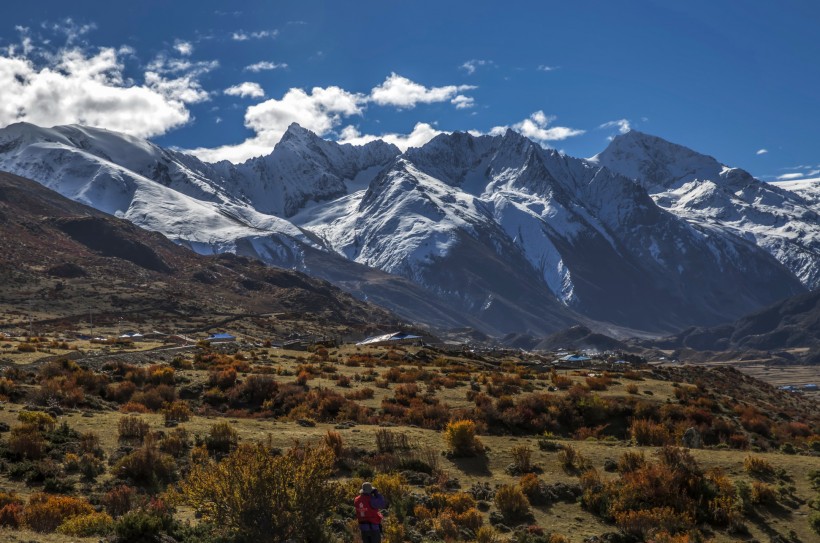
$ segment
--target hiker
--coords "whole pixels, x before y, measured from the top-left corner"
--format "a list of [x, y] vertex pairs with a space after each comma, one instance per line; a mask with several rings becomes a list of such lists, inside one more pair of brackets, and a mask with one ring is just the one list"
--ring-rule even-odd
[[385, 498], [374, 488], [370, 482], [364, 482], [360, 490], [359, 494], [354, 501], [354, 506], [356, 513], [362, 538], [362, 543], [381, 543], [382, 525], [383, 516], [379, 510], [387, 507]]

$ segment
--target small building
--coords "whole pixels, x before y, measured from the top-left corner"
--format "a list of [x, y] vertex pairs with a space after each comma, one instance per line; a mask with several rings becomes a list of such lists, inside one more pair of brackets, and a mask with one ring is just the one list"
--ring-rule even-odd
[[138, 332], [129, 331], [120, 335], [119, 338], [120, 340], [141, 341], [144, 339], [144, 335]]
[[217, 342], [231, 342], [236, 341], [236, 337], [230, 334], [226, 333], [215, 333], [210, 335], [207, 339], [208, 341]]
[[577, 363], [590, 361], [592, 359], [589, 357], [584, 355], [580, 355], [568, 354], [560, 359], [560, 361]]

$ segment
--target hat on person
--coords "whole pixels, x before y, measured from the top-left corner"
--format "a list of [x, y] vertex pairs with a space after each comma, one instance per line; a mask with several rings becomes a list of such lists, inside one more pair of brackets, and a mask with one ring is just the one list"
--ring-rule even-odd
[[362, 494], [371, 494], [373, 490], [372, 484], [369, 482], [364, 482], [359, 493]]

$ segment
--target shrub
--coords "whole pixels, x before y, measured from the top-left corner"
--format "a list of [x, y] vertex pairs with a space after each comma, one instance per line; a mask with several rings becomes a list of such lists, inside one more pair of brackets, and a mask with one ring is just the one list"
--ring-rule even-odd
[[757, 457], [749, 455], [744, 460], [744, 470], [751, 475], [759, 478], [770, 477], [774, 474], [775, 470], [772, 464], [761, 457]]
[[647, 419], [635, 419], [630, 426], [630, 434], [636, 444], [644, 446], [660, 446], [668, 444], [671, 440], [671, 436], [668, 430], [662, 425]]
[[626, 390], [628, 394], [636, 395], [639, 393], [639, 389], [637, 385], [633, 383], [631, 383], [626, 386]]
[[645, 539], [656, 532], [663, 531], [674, 533], [685, 531], [694, 525], [693, 519], [685, 513], [680, 513], [669, 507], [656, 507], [651, 509], [623, 511], [615, 514], [615, 522], [620, 529], [628, 534], [640, 537]]
[[409, 441], [406, 433], [402, 433], [394, 432], [390, 430], [381, 428], [377, 430], [375, 434], [377, 449], [380, 453], [391, 452], [399, 450], [409, 450], [410, 448]]
[[113, 531], [114, 523], [112, 518], [109, 514], [102, 512], [101, 513], [93, 512], [89, 514], [72, 517], [61, 524], [57, 529], [58, 532], [67, 535], [79, 537], [86, 537], [107, 535]]
[[399, 474], [392, 474], [380, 473], [373, 478], [372, 484], [380, 493], [384, 495], [388, 503], [398, 519], [402, 520], [412, 509], [410, 490], [403, 476]]
[[176, 428], [171, 432], [165, 434], [160, 441], [159, 446], [161, 451], [169, 454], [176, 458], [180, 457], [190, 446], [188, 432], [183, 428]]
[[149, 424], [141, 418], [136, 416], [129, 416], [121, 417], [118, 423], [118, 439], [121, 441], [137, 441], [142, 442], [147, 434], [150, 428]]
[[37, 532], [52, 532], [65, 521], [73, 517], [94, 513], [93, 507], [84, 499], [75, 498], [68, 496], [38, 493], [32, 495], [24, 511], [23, 521], [26, 526]]
[[375, 396], [375, 392], [372, 388], [364, 387], [349, 391], [345, 394], [345, 398], [352, 400], [364, 400], [371, 399]]
[[171, 423], [186, 422], [190, 420], [192, 413], [186, 402], [178, 400], [166, 405], [162, 412], [164, 419], [166, 425]]
[[219, 462], [209, 459], [192, 467], [188, 476], [180, 485], [181, 497], [209, 522], [225, 528], [253, 541], [274, 540], [283, 541], [291, 538], [301, 541], [323, 541], [323, 521], [337, 501], [337, 487], [331, 483], [333, 453], [326, 448], [294, 447], [283, 455], [277, 456], [267, 446], [246, 444], [240, 446]]
[[752, 482], [751, 497], [752, 504], [765, 505], [772, 505], [777, 503], [777, 494], [774, 488], [770, 485], [757, 481]]
[[558, 454], [558, 459], [564, 470], [568, 472], [576, 472], [583, 471], [589, 467], [590, 463], [583, 455], [570, 445], [565, 445]]
[[526, 497], [519, 487], [512, 485], [501, 485], [496, 491], [494, 501], [496, 508], [504, 515], [505, 519], [513, 521], [525, 518], [529, 512], [529, 503]]
[[106, 510], [111, 516], [116, 517], [122, 516], [131, 510], [135, 503], [136, 489], [127, 485], [118, 485], [107, 492], [102, 500], [104, 506]]
[[340, 433], [336, 431], [331, 430], [327, 430], [327, 431], [324, 437], [324, 442], [325, 446], [331, 450], [336, 458], [341, 457], [344, 449], [344, 442], [342, 437]]
[[39, 431], [49, 431], [53, 430], [56, 424], [56, 420], [48, 413], [37, 411], [21, 411], [18, 415], [18, 420], [25, 425], [35, 426]]
[[78, 468], [83, 477], [88, 480], [92, 480], [105, 472], [105, 464], [100, 458], [92, 454], [87, 453], [80, 456]]
[[105, 391], [105, 399], [119, 403], [125, 403], [130, 399], [137, 390], [137, 386], [131, 381], [123, 381], [118, 383], [112, 383], [106, 386]]
[[812, 530], [816, 533], [820, 535], [820, 511], [813, 511], [809, 516], [808, 522]]
[[535, 468], [532, 462], [532, 449], [527, 445], [517, 445], [511, 448], [512, 466], [514, 473], [518, 474], [531, 473]]
[[550, 501], [546, 486], [534, 473], [528, 473], [521, 477], [518, 484], [522, 491], [526, 496], [530, 504], [535, 505], [547, 505]]
[[116, 541], [123, 543], [143, 543], [158, 541], [158, 535], [169, 530], [173, 524], [173, 519], [170, 514], [148, 508], [131, 511], [119, 518], [114, 526], [114, 532], [117, 536]]
[[205, 439], [205, 443], [208, 450], [213, 453], [222, 454], [227, 454], [237, 446], [239, 440], [238, 433], [226, 422], [221, 422], [212, 425]]
[[627, 451], [622, 454], [618, 461], [618, 471], [623, 474], [634, 471], [646, 465], [646, 458], [642, 452]]
[[16, 529], [20, 527], [24, 520], [24, 511], [21, 503], [8, 503], [0, 507], [0, 527], [6, 527]]
[[570, 388], [573, 384], [572, 379], [566, 376], [559, 375], [553, 368], [550, 374], [550, 378], [553, 385], [557, 388], [561, 390], [566, 390]]
[[87, 432], [80, 435], [79, 446], [79, 454], [90, 454], [100, 458], [104, 457], [104, 452], [102, 448], [99, 435], [94, 432]]
[[476, 530], [475, 536], [476, 538], [476, 543], [496, 543], [500, 542], [499, 537], [494, 528], [487, 526], [483, 526]]
[[120, 459], [114, 467], [114, 472], [119, 478], [131, 481], [136, 484], [152, 488], [171, 482], [174, 478], [176, 464], [174, 458], [160, 451], [153, 440], [146, 440], [143, 446]]
[[12, 429], [7, 441], [8, 450], [14, 457], [36, 460], [40, 459], [45, 455], [46, 449], [46, 442], [36, 426], [24, 425]]
[[612, 381], [610, 377], [605, 376], [591, 377], [586, 377], [585, 381], [587, 386], [590, 390], [601, 391], [607, 390]]
[[445, 429], [445, 440], [451, 452], [456, 456], [474, 456], [483, 452], [483, 446], [476, 435], [476, 428], [475, 423], [471, 420], [461, 420], [448, 423]]

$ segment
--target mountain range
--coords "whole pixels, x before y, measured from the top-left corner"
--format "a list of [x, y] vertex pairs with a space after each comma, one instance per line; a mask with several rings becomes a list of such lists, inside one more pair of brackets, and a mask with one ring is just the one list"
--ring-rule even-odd
[[616, 137], [602, 153], [584, 161], [543, 147], [511, 130], [502, 135], [441, 134], [425, 145], [404, 151], [379, 140], [360, 147], [326, 141], [294, 123], [269, 155], [238, 164], [205, 163], [189, 155], [123, 134], [80, 126], [45, 128], [19, 122], [0, 131], [0, 168], [37, 181], [67, 197], [157, 232], [201, 254], [230, 253], [258, 258], [273, 266], [296, 269], [325, 280], [410, 320], [442, 328], [471, 327], [496, 337], [513, 332], [544, 336], [577, 323], [610, 335], [657, 334], [728, 322], [787, 297], [820, 287], [820, 229], [814, 185], [793, 193], [685, 148], [636, 131]]

